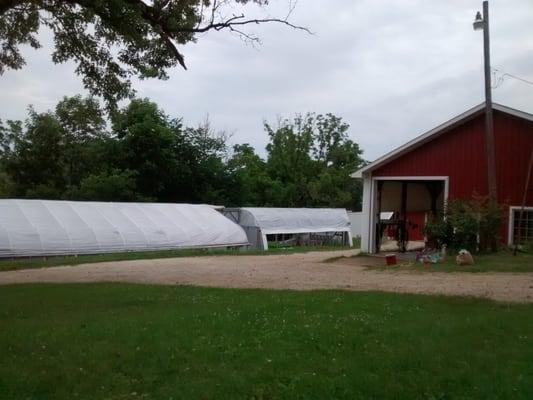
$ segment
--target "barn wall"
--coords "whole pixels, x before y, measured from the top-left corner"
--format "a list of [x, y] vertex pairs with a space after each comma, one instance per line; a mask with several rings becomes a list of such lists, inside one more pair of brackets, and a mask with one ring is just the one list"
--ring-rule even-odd
[[449, 197], [469, 197], [475, 192], [480, 193], [487, 193], [486, 174], [486, 166], [483, 135], [484, 120], [481, 116], [476, 118], [462, 125], [414, 150], [373, 171], [373, 176], [449, 176]]
[[[484, 113], [479, 115], [450, 130], [439, 137], [384, 165], [372, 172], [372, 177], [396, 176], [449, 176], [449, 198], [469, 198], [474, 194], [487, 195], [486, 156], [484, 134], [485, 124]], [[521, 205], [530, 154], [533, 147], [533, 122], [494, 110], [494, 130], [495, 134], [497, 186], [499, 203], [506, 206]], [[502, 239], [507, 238], [507, 221], [502, 225], [500, 235]], [[533, 206], [533, 193], [529, 193], [526, 205]]]
[[[484, 144], [484, 115], [480, 114], [476, 117], [453, 129], [439, 137], [375, 170], [372, 174], [374, 177], [391, 176], [449, 176], [449, 198], [467, 198], [474, 194], [487, 194], [486, 162], [486, 154]], [[533, 123], [495, 110], [494, 117], [498, 195], [500, 203], [507, 204], [521, 204], [530, 152], [533, 147]], [[533, 206], [533, 196], [530, 196], [528, 203]]]
[[[533, 122], [528, 121], [498, 113], [495, 117], [495, 136], [496, 156], [498, 195], [500, 203], [511, 205], [521, 205], [527, 177], [527, 170], [531, 152], [533, 148]], [[533, 206], [533, 193], [530, 191], [527, 202], [529, 206]]]

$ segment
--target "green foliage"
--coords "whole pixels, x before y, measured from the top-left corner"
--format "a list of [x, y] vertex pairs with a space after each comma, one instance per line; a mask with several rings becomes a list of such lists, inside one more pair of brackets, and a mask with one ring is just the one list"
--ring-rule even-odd
[[0, 397], [11, 399], [188, 399], [500, 399], [524, 400], [533, 398], [532, 304], [503, 304], [477, 299], [382, 293], [358, 293], [343, 291], [273, 291], [117, 284], [72, 284], [68, 285], [23, 285], [2, 287], [0, 343]]
[[176, 166], [173, 152], [175, 139], [168, 117], [153, 103], [147, 100], [135, 99], [126, 108], [114, 114], [113, 121], [113, 130], [119, 140], [121, 164], [124, 169], [136, 172], [136, 186], [141, 189], [144, 196], [156, 199], [160, 197], [166, 186], [171, 184], [172, 177], [176, 170]]
[[75, 144], [84, 144], [88, 142], [92, 139], [101, 137], [105, 135], [106, 127], [106, 122], [104, 117], [104, 113], [99, 104], [94, 98], [90, 97], [83, 98], [80, 94], [72, 97], [64, 97], [57, 105], [55, 109], [55, 115], [64, 132], [66, 140]]
[[239, 193], [234, 185], [233, 177], [228, 169], [226, 161], [228, 156], [227, 139], [225, 132], [215, 132], [211, 126], [209, 119], [195, 128], [185, 128], [179, 135], [177, 151], [183, 164], [187, 164], [188, 176], [181, 173], [186, 169], [180, 168], [179, 180], [183, 185], [180, 189], [179, 196], [188, 201], [227, 205], [236, 203], [233, 199], [239, 199]]
[[136, 178], [136, 172], [129, 170], [112, 169], [98, 174], [93, 174], [82, 179], [78, 188], [74, 189], [70, 196], [81, 200], [116, 201], [129, 201], [140, 200], [137, 193]]
[[79, 95], [72, 97], [65, 97], [56, 105], [54, 116], [61, 128], [62, 135], [63, 155], [65, 167], [65, 179], [69, 187], [78, 182], [91, 171], [94, 169], [94, 163], [99, 157], [94, 157], [94, 152], [89, 150], [107, 136], [106, 125], [103, 111], [97, 101], [92, 97], [83, 98]]
[[65, 166], [63, 134], [62, 127], [52, 113], [39, 114], [30, 108], [29, 117], [26, 122], [24, 130], [20, 129], [21, 124], [15, 124], [10, 127], [10, 135], [12, 139], [11, 145], [13, 149], [3, 163], [12, 181], [16, 183], [16, 196], [29, 197], [56, 198], [66, 186], [64, 170]]
[[251, 206], [268, 204], [271, 200], [272, 181], [266, 170], [266, 162], [258, 156], [253, 148], [248, 144], [238, 144], [233, 147], [233, 154], [228, 163], [228, 168], [234, 179], [234, 183], [239, 189], [239, 198], [233, 202], [235, 206]]
[[13, 196], [14, 194], [15, 186], [10, 177], [6, 172], [0, 171], [0, 198], [9, 198]]
[[490, 201], [488, 197], [475, 195], [470, 199], [453, 199], [448, 201], [445, 208], [445, 214], [441, 215], [437, 218], [427, 223], [424, 229], [424, 234], [428, 237], [428, 241], [437, 244], [439, 248], [444, 244], [453, 249], [466, 249], [470, 251], [495, 251], [494, 243], [497, 242], [498, 232], [502, 218], [503, 208]]
[[[435, 272], [468, 272], [475, 273], [500, 272], [533, 273], [533, 253], [524, 253], [522, 252], [513, 257], [512, 250], [501, 250], [497, 252], [486, 252], [474, 254], [474, 265], [457, 265], [455, 249], [449, 249], [447, 259], [442, 263], [426, 265], [415, 262], [406, 262], [396, 265], [388, 266], [383, 263], [379, 263], [379, 265], [368, 263], [368, 267], [375, 270], [400, 270], [417, 271], [422, 273]], [[359, 265], [363, 264], [362, 261]]]
[[357, 144], [348, 137], [349, 125], [333, 114], [319, 115], [309, 113], [303, 116], [298, 114], [293, 120], [280, 120], [276, 129], [265, 123], [265, 128], [271, 140], [267, 147], [268, 157], [266, 166], [271, 179], [280, 184], [271, 186], [276, 192], [271, 195], [273, 205], [296, 206], [342, 207], [354, 210], [360, 209], [362, 188], [360, 182], [350, 177], [352, 173], [363, 165], [362, 152]]
[[44, 0], [12, 0], [0, 2], [0, 76], [6, 69], [20, 69], [26, 64], [21, 50], [26, 44], [36, 49], [41, 47], [38, 38], [38, 32], [44, 26], [53, 33], [54, 47], [52, 58], [54, 63], [75, 62], [76, 73], [81, 76], [85, 87], [92, 95], [103, 97], [109, 109], [115, 109], [117, 102], [131, 96], [133, 92], [130, 81], [132, 77], [168, 79], [167, 70], [179, 64], [185, 68], [185, 60], [177, 47], [196, 41], [197, 35], [209, 31], [231, 30], [250, 40], [258, 41], [253, 35], [244, 33], [243, 26], [251, 23], [276, 22], [291, 26], [286, 20], [278, 20], [271, 18], [267, 20], [246, 20], [244, 14], [238, 17], [246, 4], [267, 5], [267, 0], [242, 0], [222, 1], [200, 0], [160, 0], [149, 2], [137, 0], [90, 1], [86, 0], [66, 1]]
[[451, 200], [446, 204], [447, 211], [446, 211], [449, 222], [453, 229], [453, 237], [454, 239], [452, 247], [458, 249], [464, 248], [471, 251], [477, 251], [477, 235], [479, 230], [478, 217], [475, 213], [470, 200]]
[[431, 247], [440, 249], [444, 244], [452, 249], [454, 241], [454, 236], [453, 227], [448, 219], [446, 219], [444, 213], [435, 218], [428, 221], [422, 230], [423, 234], [427, 237], [427, 240]]
[[113, 113], [108, 125], [100, 104], [94, 98], [77, 96], [63, 98], [52, 112], [38, 113], [30, 107], [28, 120], [0, 122], [0, 197], [120, 201], [154, 201], [222, 204], [228, 206], [309, 206], [343, 207], [354, 209], [360, 208], [361, 184], [348, 176], [363, 164], [360, 147], [348, 137], [348, 125], [332, 114], [297, 116], [294, 121], [284, 120], [276, 130], [265, 124], [270, 141], [267, 147], [267, 159], [263, 160], [249, 144], [236, 144], [230, 156], [227, 144], [228, 138], [224, 132], [216, 132], [207, 121], [196, 127], [186, 127], [181, 119], [169, 117], [154, 103], [146, 99], [137, 99]]

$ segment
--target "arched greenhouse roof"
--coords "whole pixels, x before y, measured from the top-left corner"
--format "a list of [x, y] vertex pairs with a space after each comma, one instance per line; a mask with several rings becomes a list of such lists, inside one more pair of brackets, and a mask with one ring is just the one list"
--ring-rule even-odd
[[0, 257], [19, 256], [77, 254], [186, 248], [196, 248], [242, 246], [248, 243], [246, 235], [242, 228], [226, 218], [212, 207], [207, 205], [144, 203], [77, 202], [71, 201], [25, 200], [9, 199], [0, 201]]
[[345, 209], [321, 208], [269, 208], [245, 207], [244, 208], [228, 209], [224, 213], [239, 212], [238, 223], [244, 227], [259, 227], [264, 234], [299, 233], [322, 232], [350, 232], [350, 223], [348, 215]]

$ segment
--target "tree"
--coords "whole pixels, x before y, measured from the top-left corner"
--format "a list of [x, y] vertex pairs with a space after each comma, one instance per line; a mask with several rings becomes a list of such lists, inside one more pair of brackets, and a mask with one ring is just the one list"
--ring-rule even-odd
[[180, 118], [171, 118], [149, 99], [135, 99], [112, 115], [110, 129], [95, 98], [77, 96], [62, 99], [52, 112], [38, 113], [31, 108], [25, 123], [18, 121], [0, 122], [0, 197], [16, 196], [30, 198], [119, 201], [151, 201], [219, 204], [229, 206], [342, 207], [357, 210], [361, 204], [361, 185], [349, 175], [363, 165], [362, 152], [357, 144], [348, 137], [349, 126], [333, 114], [317, 115], [310, 113], [278, 121], [277, 127], [264, 123], [269, 140], [266, 160], [262, 159], [249, 144], [236, 144], [230, 154], [227, 144], [228, 134], [214, 130], [208, 120], [195, 127], [187, 127]]
[[103, 112], [97, 100], [91, 97], [83, 98], [80, 94], [72, 97], [65, 97], [56, 105], [55, 114], [64, 131], [66, 137], [72, 142], [83, 144], [88, 142], [93, 139], [100, 138], [106, 135], [106, 123]]
[[325, 115], [319, 115], [315, 117], [316, 131], [313, 154], [319, 165], [320, 172], [317, 179], [312, 184], [310, 190], [313, 204], [324, 206], [339, 206], [354, 210], [361, 210], [362, 190], [361, 182], [350, 177], [352, 173], [363, 166], [362, 151], [357, 143], [351, 140], [348, 135], [349, 125], [343, 122], [342, 119], [329, 113]]
[[234, 193], [238, 194], [238, 198], [234, 199], [234, 205], [239, 206], [246, 206], [269, 205], [271, 202], [271, 191], [273, 186], [273, 182], [268, 175], [266, 167], [266, 162], [259, 156], [255, 152], [253, 147], [246, 143], [244, 144], [238, 144], [233, 147], [233, 156], [228, 160], [227, 167], [233, 178]]
[[[0, 5], [0, 75], [7, 69], [20, 69], [25, 62], [20, 49], [25, 44], [37, 49], [41, 46], [37, 36], [41, 26], [47, 27], [53, 32], [55, 47], [52, 57], [53, 63], [76, 62], [76, 74], [82, 76], [83, 83], [92, 95], [102, 96], [110, 109], [114, 109], [118, 101], [132, 95], [130, 77], [167, 79], [167, 69], [179, 64], [185, 69], [184, 57], [178, 48], [190, 42], [196, 42], [198, 34], [213, 31], [229, 30], [250, 41], [257, 42], [257, 37], [242, 30], [246, 25], [275, 22], [299, 29], [306, 29], [291, 24], [287, 18], [267, 18], [263, 19], [245, 18], [244, 7], [251, 4], [262, 6], [268, 5], [268, 0], [154, 0], [150, 2], [141, 0], [1, 0]], [[294, 6], [289, 2], [289, 16]]]
[[[186, 196], [190, 201], [195, 202], [218, 204], [233, 204], [236, 193], [233, 187], [232, 177], [225, 162], [228, 150], [226, 144], [228, 138], [226, 132], [216, 132], [211, 126], [208, 119], [195, 128], [186, 128], [178, 134], [178, 144], [176, 148], [176, 156], [179, 167], [180, 197]], [[185, 170], [189, 175], [184, 174]]]
[[135, 99], [125, 108], [114, 114], [112, 123], [113, 131], [118, 138], [120, 151], [119, 162], [120, 169], [134, 171], [136, 172], [136, 186], [144, 198], [156, 200], [172, 183], [172, 179], [177, 169], [174, 153], [175, 137], [168, 117], [160, 110], [156, 104], [146, 99]]
[[7, 121], [6, 127], [0, 119], [0, 198], [9, 198], [15, 191], [14, 185], [9, 174], [5, 170], [6, 166], [6, 162], [12, 151], [11, 147], [13, 140], [13, 132], [21, 131], [22, 129], [20, 121]]
[[277, 185], [273, 185], [273, 189], [278, 189], [271, 194], [273, 203], [279, 206], [304, 207], [309, 201], [308, 183], [316, 174], [315, 166], [311, 158], [311, 151], [314, 139], [313, 124], [313, 117], [310, 113], [304, 116], [298, 115], [291, 121], [286, 119], [277, 122], [279, 126], [275, 129], [265, 122], [264, 127], [270, 138], [270, 142], [266, 147], [268, 155], [267, 164], [268, 173], [272, 180], [281, 182]]
[[21, 124], [11, 124], [12, 145], [13, 150], [9, 157], [4, 158], [5, 170], [16, 184], [16, 195], [26, 197], [58, 198], [65, 188], [63, 138], [62, 127], [52, 113], [37, 113], [30, 107], [30, 114], [23, 131]]
[[55, 116], [62, 129], [65, 162], [67, 185], [71, 186], [76, 183], [80, 182], [83, 176], [92, 168], [94, 161], [98, 159], [94, 157], [88, 149], [97, 141], [101, 140], [108, 136], [106, 129], [106, 123], [103, 112], [98, 102], [92, 97], [83, 98], [79, 95], [71, 97], [65, 97], [57, 105], [55, 109]]
[[102, 110], [94, 99], [76, 97], [64, 98], [56, 107], [55, 112], [38, 113], [30, 107], [29, 116], [24, 124], [20, 121], [9, 121], [5, 124], [0, 124], [0, 169], [9, 179], [11, 194], [26, 197], [72, 198], [75, 188], [83, 178], [105, 166], [115, 152], [107, 132]]
[[135, 172], [128, 170], [111, 169], [100, 173], [90, 175], [82, 180], [78, 188], [75, 189], [74, 196], [76, 199], [94, 201], [132, 201], [139, 200], [139, 196], [137, 192]]
[[146, 99], [136, 99], [112, 115], [111, 132], [95, 99], [76, 96], [63, 99], [55, 108], [55, 112], [38, 113], [31, 109], [25, 124], [19, 121], [0, 122], [0, 197], [14, 196], [82, 200], [130, 201], [205, 202], [223, 204], [238, 204], [241, 194], [235, 187], [234, 177], [227, 165], [226, 134], [214, 132], [207, 121], [196, 128], [184, 127], [181, 119], [169, 117], [154, 103]]
[[265, 128], [270, 137], [270, 142], [267, 146], [268, 157], [267, 162], [268, 173], [273, 182], [270, 202], [282, 206], [316, 206], [343, 207], [351, 209], [359, 209], [361, 205], [361, 195], [362, 189], [360, 183], [350, 177], [352, 173], [363, 165], [362, 152], [357, 144], [348, 137], [349, 125], [333, 114], [319, 115], [309, 113], [305, 115], [298, 115], [292, 120], [280, 120], [276, 129], [265, 123]]

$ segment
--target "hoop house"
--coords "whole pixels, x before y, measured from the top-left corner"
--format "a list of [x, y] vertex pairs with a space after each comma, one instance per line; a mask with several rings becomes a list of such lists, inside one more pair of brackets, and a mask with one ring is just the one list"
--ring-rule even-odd
[[345, 209], [318, 208], [259, 208], [248, 207], [244, 208], [228, 208], [223, 211], [224, 215], [240, 225], [245, 231], [252, 247], [268, 250], [268, 235], [292, 235], [300, 242], [310, 242], [312, 236], [320, 234], [324, 237], [329, 235], [332, 239], [335, 235], [345, 245], [352, 245], [352, 236], [349, 218]]
[[227, 219], [212, 207], [204, 205], [140, 203], [73, 202], [69, 201], [23, 200], [0, 200], [0, 257], [73, 254], [85, 254], [130, 251], [141, 251], [186, 248], [230, 247], [248, 245], [246, 235], [241, 227]]

